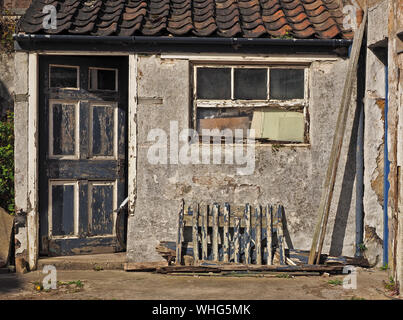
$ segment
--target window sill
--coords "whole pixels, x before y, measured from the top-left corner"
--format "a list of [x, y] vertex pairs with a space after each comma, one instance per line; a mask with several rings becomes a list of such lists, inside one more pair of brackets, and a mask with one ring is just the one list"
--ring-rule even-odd
[[[276, 148], [280, 149], [281, 148], [297, 148], [295, 147], [302, 148], [310, 148], [312, 144], [308, 143], [268, 143], [257, 141], [256, 140], [255, 146], [264, 148], [265, 147]], [[245, 143], [239, 143], [221, 144], [222, 147], [229, 146], [245, 146], [249, 145], [245, 140]], [[207, 143], [199, 142], [199, 146], [204, 147], [215, 145], [212, 143]]]

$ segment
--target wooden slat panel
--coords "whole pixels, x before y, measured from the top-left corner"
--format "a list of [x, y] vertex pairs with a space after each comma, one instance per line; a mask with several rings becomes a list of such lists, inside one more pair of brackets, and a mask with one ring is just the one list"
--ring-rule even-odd
[[279, 205], [278, 207], [277, 214], [277, 233], [279, 249], [280, 259], [280, 264], [283, 265], [285, 264], [285, 254], [284, 243], [283, 230], [282, 215], [283, 211], [283, 207]]
[[[284, 237], [283, 230], [282, 217], [284, 210], [283, 206], [278, 206], [276, 213], [273, 213], [273, 207], [267, 204], [264, 209], [260, 205], [255, 208], [252, 215], [252, 207], [248, 203], [244, 207], [244, 213], [242, 217], [238, 214], [233, 214], [232, 207], [228, 202], [224, 204], [222, 213], [219, 203], [215, 203], [212, 206], [195, 204], [192, 210], [189, 206], [188, 213], [182, 216], [183, 222], [182, 228], [187, 227], [192, 227], [192, 241], [186, 245], [190, 245], [196, 250], [191, 250], [195, 263], [200, 264], [200, 261], [212, 261], [226, 263], [232, 262], [250, 264], [255, 263], [259, 265], [265, 264], [269, 265], [273, 265], [273, 233], [276, 233], [278, 237], [280, 263], [285, 265], [286, 261]], [[220, 227], [223, 227], [222, 236], [220, 232]], [[264, 238], [266, 236], [266, 243], [264, 249]], [[181, 249], [183, 257], [183, 243]], [[229, 230], [233, 227], [233, 233]], [[199, 236], [199, 226], [201, 233]], [[183, 242], [183, 233], [181, 236]]]
[[218, 253], [218, 220], [219, 208], [217, 204], [214, 204], [213, 207], [213, 215], [212, 234], [212, 249], [213, 259], [214, 261], [218, 261], [219, 260]]
[[262, 209], [260, 205], [256, 208], [255, 209], [255, 213], [257, 221], [256, 224], [256, 239], [255, 243], [256, 253], [256, 264], [262, 265], [262, 257], [261, 244], [262, 232], [261, 225]]
[[272, 265], [273, 261], [272, 239], [272, 209], [271, 205], [267, 205], [266, 208], [266, 224], [267, 244], [267, 265]]
[[245, 263], [250, 265], [251, 261], [250, 249], [251, 229], [251, 208], [249, 204], [246, 204], [245, 209], [245, 213], [244, 217], [245, 223], [244, 238], [245, 244], [245, 253], [244, 251], [245, 257]]
[[185, 211], [184, 205], [184, 201], [182, 200], [178, 218], [178, 230], [177, 234], [176, 251], [176, 264], [180, 265], [182, 261], [182, 251], [183, 231], [183, 223], [184, 209]]
[[[237, 213], [238, 214], [233, 214], [232, 207], [231, 205], [231, 208], [229, 224], [230, 229], [231, 228], [235, 227], [235, 224], [234, 219], [230, 219], [235, 217], [241, 218], [240, 219], [240, 223], [239, 227], [241, 228], [245, 228], [246, 226], [244, 219], [244, 211], [241, 216]], [[193, 220], [192, 216], [189, 216], [185, 215], [184, 218], [184, 226], [185, 226], [189, 227], [193, 225]], [[225, 227], [224, 216], [222, 215], [218, 217], [218, 226], [221, 228]], [[212, 225], [212, 219], [213, 219], [211, 215], [209, 215], [208, 219], [208, 223], [211, 227]], [[198, 222], [201, 227], [202, 223], [203, 216], [199, 214], [199, 218]], [[253, 216], [251, 216], [251, 223], [254, 224], [256, 223], [256, 218]], [[262, 227], [266, 229], [266, 220], [262, 220]]]
[[194, 263], [197, 264], [199, 260], [199, 246], [198, 227], [198, 226], [199, 206], [200, 205], [196, 205], [194, 210], [193, 213], [193, 222], [192, 233], [193, 247], [193, 251]]
[[233, 219], [235, 220], [234, 235], [233, 239], [234, 245], [234, 261], [235, 263], [239, 263], [240, 261], [240, 245], [239, 241], [240, 235], [240, 230], [239, 226], [240, 224], [240, 220], [237, 216]]
[[207, 205], [203, 205], [202, 208], [202, 219], [201, 223], [202, 227], [201, 226], [202, 242], [202, 259], [207, 260], [208, 258], [208, 244], [207, 246], [208, 238], [208, 209], [209, 209]]
[[229, 229], [230, 209], [229, 204], [225, 202], [224, 209], [224, 221], [223, 240], [223, 261], [225, 262], [229, 262], [229, 252], [230, 248], [229, 245], [230, 239]]

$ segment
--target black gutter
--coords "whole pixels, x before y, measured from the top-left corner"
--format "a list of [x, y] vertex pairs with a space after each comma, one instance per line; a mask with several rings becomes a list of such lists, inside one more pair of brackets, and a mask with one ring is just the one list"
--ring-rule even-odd
[[100, 36], [78, 35], [56, 35], [16, 34], [12, 37], [18, 42], [74, 42], [97, 43], [114, 43], [147, 44], [199, 44], [222, 45], [255, 45], [292, 46], [314, 46], [331, 47], [335, 48], [340, 47], [348, 47], [352, 44], [352, 40], [340, 39], [299, 39], [259, 38], [231, 38], [209, 37], [195, 37], [143, 36]]

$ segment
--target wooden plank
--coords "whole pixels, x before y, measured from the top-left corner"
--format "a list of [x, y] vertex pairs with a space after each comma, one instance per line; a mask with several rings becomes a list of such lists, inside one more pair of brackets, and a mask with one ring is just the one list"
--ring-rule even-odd
[[193, 272], [220, 272], [220, 269], [216, 268], [217, 267], [197, 266], [186, 266], [172, 265], [174, 266], [169, 266], [157, 268], [156, 271], [158, 273], [165, 273], [184, 272], [188, 272], [192, 273]]
[[282, 220], [283, 218], [283, 207], [280, 205], [279, 204], [277, 211], [277, 234], [279, 250], [279, 256], [280, 264], [283, 265], [285, 264], [285, 250], [284, 245], [283, 226]]
[[[187, 273], [173, 272], [169, 275], [178, 276], [183, 276], [192, 277], [196, 276], [209, 277], [234, 277], [239, 278], [243, 277], [260, 278], [280, 278], [284, 277], [282, 273], [270, 271], [252, 272], [254, 271], [239, 271], [241, 272], [233, 271], [222, 271], [220, 272], [210, 273], [186, 272]], [[284, 274], [290, 277], [305, 276], [320, 276], [320, 272], [310, 272], [304, 271], [306, 272], [292, 272], [291, 274], [285, 273]]]
[[157, 268], [156, 273], [168, 273], [183, 272], [190, 273], [197, 272], [206, 273], [211, 272], [215, 273], [233, 271], [242, 271], [263, 272], [267, 271], [272, 272], [321, 272], [338, 273], [342, 273], [344, 266], [334, 266], [312, 265], [293, 266], [287, 265], [281, 265], [283, 266], [275, 265], [271, 266], [263, 265], [255, 265], [251, 264], [247, 265], [225, 264], [210, 264], [207, 266], [181, 266], [175, 265]]
[[235, 222], [234, 233], [233, 239], [234, 245], [234, 261], [235, 263], [239, 263], [240, 261], [240, 227], [239, 228], [240, 223], [240, 219], [237, 217], [234, 218]]
[[184, 209], [185, 211], [184, 204], [184, 200], [182, 200], [181, 205], [181, 206], [178, 217], [178, 229], [177, 233], [176, 252], [176, 264], [179, 265], [182, 263], [182, 251], [183, 231], [183, 223]]
[[262, 208], [259, 204], [257, 208], [255, 208], [256, 221], [257, 219], [256, 226], [256, 239], [255, 243], [256, 253], [256, 264], [261, 265], [262, 263], [262, 258], [261, 241], [262, 235], [261, 222], [262, 212]]
[[223, 239], [223, 261], [225, 262], [229, 262], [229, 253], [230, 249], [229, 244], [230, 236], [229, 229], [230, 211], [230, 207], [228, 203], [225, 203], [224, 208], [224, 220]]
[[272, 206], [267, 204], [266, 209], [266, 231], [267, 237], [266, 235], [267, 244], [266, 248], [267, 252], [267, 265], [272, 265], [273, 263], [273, 258], [272, 239]]
[[245, 209], [244, 222], [245, 220], [244, 240], [245, 250], [244, 255], [245, 253], [245, 261], [246, 265], [251, 263], [250, 246], [250, 242], [251, 238], [250, 234], [251, 230], [251, 206], [248, 204], [246, 204]]
[[202, 259], [207, 260], [208, 258], [208, 212], [209, 208], [207, 205], [203, 205], [202, 208], [202, 213], [203, 211], [202, 218], [202, 225], [201, 229], [202, 239]]
[[213, 216], [212, 235], [212, 259], [215, 261], [219, 261], [218, 250], [218, 220], [219, 208], [218, 204], [214, 204], [213, 207]]
[[[363, 39], [366, 27], [367, 17], [367, 9], [365, 9], [363, 20], [357, 33], [354, 38], [346, 79], [337, 121], [328, 167], [325, 179], [318, 211], [318, 218], [314, 233], [308, 262], [310, 264], [319, 263], [324, 240], [329, 213], [339, 161], [348, 114], [355, 76], [357, 72], [358, 63]], [[318, 250], [317, 250], [319, 235], [320, 237]]]
[[199, 260], [199, 243], [198, 226], [199, 206], [200, 205], [196, 204], [193, 213], [193, 222], [192, 233], [193, 249], [193, 253], [194, 263], [197, 264]]
[[165, 267], [169, 264], [165, 261], [162, 262], [128, 262], [124, 264], [124, 270], [127, 271], [133, 271], [142, 272], [151, 271], [155, 271], [158, 269], [156, 268]]

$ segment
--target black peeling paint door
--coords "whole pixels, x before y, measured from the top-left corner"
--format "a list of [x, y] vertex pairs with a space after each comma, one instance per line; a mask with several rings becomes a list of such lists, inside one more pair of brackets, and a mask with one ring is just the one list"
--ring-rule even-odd
[[126, 179], [127, 163], [127, 127], [126, 123], [128, 79], [128, 59], [124, 57], [93, 57], [47, 56], [40, 59], [40, 112], [39, 116], [40, 122], [40, 182], [40, 254], [53, 256], [112, 252], [121, 251], [116, 236], [115, 224], [116, 216], [115, 210], [126, 197], [127, 191]]

